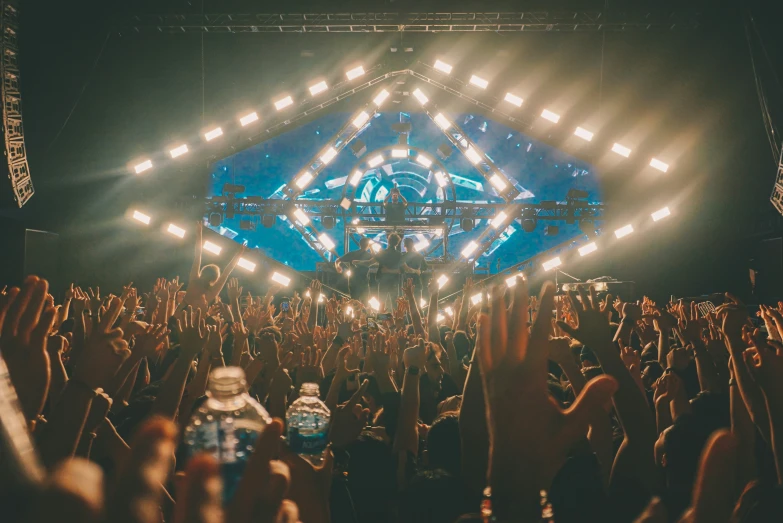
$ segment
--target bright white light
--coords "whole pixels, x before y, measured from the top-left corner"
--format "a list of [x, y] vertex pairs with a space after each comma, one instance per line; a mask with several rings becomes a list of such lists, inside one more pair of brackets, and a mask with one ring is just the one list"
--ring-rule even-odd
[[421, 308], [423, 308], [427, 306], [427, 301], [425, 299], [421, 298], [419, 304]]
[[381, 252], [379, 251], [383, 248], [382, 247], [380, 244], [373, 242], [371, 244], [371, 249], [376, 253]]
[[366, 229], [361, 227], [357, 227], [356, 230], [357, 233], [360, 234], [364, 234], [366, 230]]
[[505, 96], [504, 100], [520, 108], [523, 102], [523, 99], [511, 93], [507, 93]]
[[373, 101], [377, 107], [380, 107], [383, 103], [389, 96], [389, 92], [384, 89], [373, 99]]
[[318, 236], [318, 238], [321, 243], [327, 250], [331, 250], [335, 248], [335, 244], [331, 238], [327, 235], [327, 234], [323, 233], [322, 234]]
[[210, 141], [218, 137], [223, 135], [223, 130], [219, 127], [216, 128], [211, 130], [205, 133], [204, 136], [207, 141]]
[[670, 215], [670, 211], [668, 207], [665, 207], [661, 209], [652, 213], [651, 216], [653, 220], [654, 221], [658, 221]]
[[349, 181], [349, 184], [355, 187], [356, 187], [361, 180], [363, 176], [363, 172], [358, 170], [354, 172]]
[[306, 213], [300, 209], [296, 208], [293, 212], [293, 214], [302, 225], [306, 225], [311, 222], [310, 221], [310, 220]]
[[309, 171], [305, 171], [296, 181], [295, 183], [300, 189], [304, 189], [313, 179], [313, 175]]
[[325, 299], [325, 296], [321, 293], [319, 293], [319, 296], [317, 302], [319, 303], [323, 303]]
[[462, 256], [466, 258], [468, 258], [471, 254], [475, 252], [478, 247], [478, 244], [474, 241], [470, 241], [461, 252]]
[[188, 152], [188, 147], [185, 143], [169, 151], [172, 158], [176, 158]]
[[152, 164], [151, 160], [145, 160], [144, 162], [137, 164], [134, 168], [136, 174], [139, 174], [147, 170], [151, 169], [153, 164]]
[[578, 249], [580, 256], [584, 256], [591, 253], [596, 251], [597, 250], [597, 246], [595, 242], [592, 242]]
[[657, 159], [653, 158], [650, 162], [650, 166], [664, 173], [668, 171], [669, 165]]
[[557, 114], [546, 109], [544, 109], [541, 115], [541, 117], [554, 123], [558, 122], [561, 116]]
[[620, 228], [615, 231], [615, 236], [619, 239], [629, 235], [634, 232], [633, 225], [629, 224], [625, 226]]
[[434, 173], [437, 183], [440, 187], [444, 187], [448, 185], [448, 181], [446, 177], [442, 172], [438, 171]]
[[271, 275], [271, 280], [285, 287], [288, 287], [290, 283], [291, 279], [288, 277], [281, 274], [277, 272], [273, 272], [272, 277]]
[[438, 286], [439, 284], [439, 289], [443, 288], [445, 285], [449, 280], [449, 278], [444, 274], [442, 274], [437, 280]]
[[364, 111], [362, 111], [353, 121], [352, 123], [357, 129], [360, 128], [369, 120], [370, 116]]
[[186, 232], [185, 229], [183, 229], [173, 224], [169, 224], [167, 231], [171, 234], [180, 238], [184, 238]]
[[408, 151], [405, 149], [392, 149], [392, 154], [391, 154], [393, 158], [406, 158], [408, 155]]
[[256, 112], [252, 112], [240, 118], [240, 125], [245, 126], [258, 120], [259, 118], [257, 113]]
[[441, 322], [445, 320], [445, 317], [441, 314], [437, 314], [436, 318], [436, 322], [440, 323]]
[[508, 217], [506, 213], [502, 211], [500, 211], [491, 222], [491, 225], [496, 229], [500, 226], [506, 221]]
[[505, 282], [508, 288], [513, 288], [517, 283], [517, 279], [518, 275], [513, 275], [505, 280]]
[[356, 78], [365, 74], [365, 72], [362, 66], [358, 66], [352, 69], [351, 69], [346, 72], [346, 76], [348, 80], [352, 80]]
[[632, 150], [618, 143], [615, 143], [612, 148], [612, 151], [624, 157], [628, 158], [630, 154]]
[[416, 159], [417, 163], [418, 163], [427, 168], [429, 168], [432, 164], [432, 160], [431, 160], [427, 157], [421, 154], [419, 154]]
[[348, 315], [353, 316], [354, 314], [353, 308], [349, 306], [345, 308], [346, 315]]
[[376, 167], [381, 164], [384, 160], [383, 156], [379, 154], [374, 157], [368, 161], [368, 165], [372, 168]]
[[477, 151], [471, 146], [469, 146], [465, 153], [466, 156], [472, 164], [476, 164], [481, 161], [481, 157]]
[[352, 276], [352, 270], [348, 269], [345, 273], [347, 277], [348, 277]]
[[425, 94], [419, 89], [417, 88], [412, 93], [415, 98], [419, 101], [421, 105], [425, 105], [429, 100]]
[[595, 134], [581, 127], [577, 127], [574, 133], [577, 136], [587, 141], [591, 141], [594, 135]]
[[446, 307], [444, 310], [448, 315], [453, 317], [454, 313], [452, 307]]
[[293, 100], [291, 96], [290, 95], [274, 102], [274, 106], [278, 111], [283, 109], [293, 104]]
[[433, 119], [436, 124], [444, 131], [448, 129], [451, 125], [449, 121], [442, 113], [438, 113]]
[[256, 264], [244, 258], [240, 258], [237, 264], [237, 266], [238, 266], [250, 272], [254, 271], [256, 267]]
[[473, 305], [477, 305], [479, 303], [483, 300], [483, 294], [479, 292], [471, 297], [471, 302]]
[[560, 258], [556, 257], [543, 263], [542, 265], [545, 271], [548, 271], [561, 265], [562, 263]]
[[499, 175], [495, 174], [493, 174], [490, 178], [489, 180], [492, 185], [497, 189], [502, 191], [502, 190], [506, 189], [508, 185], [507, 184]]
[[221, 247], [209, 241], [205, 241], [203, 245], [203, 250], [218, 255], [221, 253], [222, 249]]
[[426, 248], [430, 245], [430, 243], [426, 238], [422, 238], [421, 241], [414, 245], [414, 249], [418, 252]]
[[472, 75], [469, 81], [472, 84], [480, 88], [485, 89], [488, 85], [488, 81], [482, 78], [475, 75]]
[[340, 205], [344, 210], [348, 210], [351, 206], [351, 200], [347, 198], [343, 198], [341, 201]]
[[309, 90], [312, 96], [314, 96], [318, 94], [327, 90], [328, 88], [327, 84], [325, 81], [321, 81], [309, 87]]
[[380, 303], [376, 297], [371, 297], [368, 302], [372, 309], [376, 310], [377, 312], [380, 308]]
[[134, 211], [132, 215], [133, 219], [147, 225], [151, 222], [151, 217], [139, 211]]
[[321, 162], [326, 166], [333, 159], [337, 156], [338, 152], [334, 147], [331, 147], [325, 151], [320, 157]]
[[440, 60], [436, 60], [434, 66], [435, 69], [440, 71], [446, 74], [450, 74], [452, 70], [452, 66]]

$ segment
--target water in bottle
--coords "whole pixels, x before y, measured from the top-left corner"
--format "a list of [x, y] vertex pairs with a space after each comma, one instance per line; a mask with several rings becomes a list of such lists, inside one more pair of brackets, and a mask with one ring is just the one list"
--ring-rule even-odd
[[230, 500], [243, 474], [244, 469], [252, 454], [256, 440], [271, 420], [265, 409], [248, 394], [244, 371], [238, 367], [221, 367], [212, 371], [208, 384], [207, 399], [193, 415], [185, 431], [184, 440], [188, 448], [189, 457], [201, 452], [211, 454], [220, 464], [223, 483], [224, 501]]
[[328, 436], [330, 416], [329, 410], [319, 397], [319, 386], [314, 383], [304, 383], [300, 390], [300, 397], [290, 405], [286, 413], [287, 435], [288, 444], [292, 451], [295, 452], [314, 465], [320, 465], [323, 461], [326, 448], [328, 444]]

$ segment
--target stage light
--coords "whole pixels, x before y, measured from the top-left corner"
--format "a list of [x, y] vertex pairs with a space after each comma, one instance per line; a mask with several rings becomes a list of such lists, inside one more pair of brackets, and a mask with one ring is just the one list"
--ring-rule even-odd
[[209, 241], [205, 241], [203, 245], [203, 250], [218, 255], [221, 253], [222, 249], [221, 247]]
[[379, 109], [382, 104], [389, 97], [389, 95], [388, 91], [384, 89], [372, 100]]
[[352, 307], [348, 306], [345, 310], [346, 315], [350, 315], [352, 317], [354, 316], [354, 312]]
[[188, 147], [185, 143], [169, 151], [172, 158], [176, 158], [188, 152]]
[[382, 247], [381, 245], [375, 242], [371, 242], [371, 248], [373, 251], [373, 252], [377, 253], [381, 251]]
[[502, 211], [500, 211], [491, 222], [492, 227], [496, 228], [496, 229], [502, 225], [507, 219], [508, 217], [506, 213]]
[[449, 315], [447, 316], [453, 317], [454, 313], [452, 307], [447, 307], [443, 310]]
[[318, 298], [317, 302], [319, 303], [323, 303], [325, 300], [325, 296], [321, 293], [320, 292]]
[[560, 258], [556, 257], [543, 263], [542, 265], [545, 271], [548, 271], [561, 265], [562, 263]]
[[358, 234], [364, 234], [366, 230], [367, 229], [360, 227], [358, 227], [355, 229]]
[[373, 168], [376, 167], [381, 164], [384, 160], [383, 156], [379, 154], [374, 157], [368, 161], [368, 165]]
[[448, 181], [444, 173], [438, 171], [434, 173], [437, 183], [440, 187], [445, 187], [448, 185]]
[[545, 228], [545, 235], [548, 236], [555, 236], [559, 234], [559, 226], [555, 225], [547, 225]]
[[597, 246], [595, 242], [592, 242], [578, 249], [580, 256], [584, 256], [591, 253], [596, 251], [597, 250]]
[[377, 298], [373, 296], [367, 301], [373, 310], [377, 311], [380, 309], [380, 303]]
[[309, 90], [312, 96], [316, 96], [318, 94], [327, 90], [328, 88], [327, 84], [325, 81], [321, 81], [309, 87]]
[[523, 103], [523, 99], [511, 93], [507, 93], [505, 96], [504, 100], [520, 108]]
[[471, 297], [471, 302], [473, 305], [477, 305], [479, 303], [483, 300], [483, 294], [480, 292]]
[[436, 317], [436, 322], [439, 323], [446, 319], [445, 318], [442, 314], [438, 313]]
[[305, 212], [298, 208], [293, 211], [293, 214], [302, 225], [306, 225], [311, 222], [310, 221], [309, 217], [307, 216]]
[[256, 112], [252, 112], [240, 118], [240, 123], [243, 127], [258, 120], [259, 118], [257, 113]]
[[136, 165], [135, 165], [134, 169], [136, 174], [140, 174], [141, 173], [152, 168], [153, 164], [152, 164], [151, 160], [145, 160], [145, 161]]
[[352, 275], [352, 270], [348, 269], [349, 270], [345, 271], [346, 277], [351, 277]]
[[363, 176], [363, 172], [359, 170], [358, 170], [353, 173], [353, 174], [349, 180], [349, 184], [355, 187], [356, 187], [361, 180]]
[[665, 207], [661, 209], [652, 213], [651, 216], [653, 220], [654, 221], [658, 221], [670, 215], [670, 211], [668, 207]]
[[595, 134], [581, 127], [577, 127], [574, 133], [577, 136], [587, 141], [591, 141], [594, 135]]
[[625, 226], [620, 228], [615, 231], [615, 236], [619, 239], [629, 235], [634, 232], [633, 225], [629, 224]]
[[412, 93], [415, 98], [419, 101], [422, 106], [426, 104], [429, 100], [425, 94], [419, 89], [417, 88]]
[[431, 160], [427, 157], [421, 154], [419, 154], [416, 159], [417, 163], [418, 163], [427, 168], [429, 168], [432, 164], [432, 160]]
[[274, 106], [278, 111], [283, 109], [293, 104], [293, 100], [291, 96], [290, 95], [285, 97], [274, 102]]
[[537, 220], [532, 218], [525, 218], [521, 220], [521, 223], [522, 227], [525, 232], [530, 233], [534, 231], [537, 225]]
[[308, 297], [312, 296], [311, 295], [310, 289], [308, 288], [305, 292], [305, 296]]
[[460, 226], [463, 231], [468, 232], [472, 231], [474, 227], [475, 224], [473, 219], [469, 218], [462, 218], [460, 221]]
[[451, 65], [440, 60], [436, 60], [434, 66], [435, 69], [440, 71], [446, 74], [450, 74], [452, 70], [452, 66]]
[[653, 158], [650, 162], [650, 166], [664, 173], [668, 171], [669, 165], [657, 159]]
[[285, 287], [288, 287], [291, 281], [292, 280], [288, 277], [283, 275], [277, 272], [273, 272], [273, 273], [270, 279], [275, 282]]
[[326, 165], [330, 163], [332, 159], [336, 157], [338, 153], [334, 147], [331, 147], [325, 151], [319, 158], [324, 165]]
[[336, 220], [335, 217], [331, 216], [325, 216], [321, 218], [322, 225], [323, 225], [325, 229], [330, 230], [334, 228], [336, 224]]
[[438, 113], [433, 119], [436, 124], [444, 131], [448, 129], [451, 125], [449, 121], [442, 113]]
[[427, 248], [430, 244], [430, 243], [426, 238], [422, 238], [422, 240], [416, 244], [414, 245], [414, 249], [418, 252]]
[[561, 116], [557, 114], [546, 109], [545, 108], [541, 114], [541, 117], [554, 123], [558, 123]]
[[240, 258], [238, 262], [237, 261], [237, 266], [238, 266], [250, 272], [254, 272], [255, 268], [256, 268], [256, 264], [244, 258]]
[[369, 119], [370, 117], [366, 112], [362, 111], [353, 121], [352, 123], [357, 129], [362, 127]]
[[[267, 228], [275, 227], [277, 216], [273, 214], [271, 215], [263, 215], [261, 220], [264, 227]], [[240, 229], [255, 230], [255, 228], [250, 220], [240, 220]]]
[[466, 257], [467, 258], [477, 250], [478, 246], [478, 244], [474, 241], [470, 241], [466, 246], [461, 252], [462, 256]]
[[396, 158], [405, 158], [409, 155], [407, 149], [392, 149], [391, 157]]
[[501, 191], [507, 188], [508, 184], [497, 174], [493, 174], [489, 180], [492, 185], [498, 190]]
[[517, 283], [517, 279], [518, 275], [513, 275], [505, 280], [505, 282], [508, 288], [513, 288]]
[[427, 306], [428, 304], [426, 300], [422, 298], [420, 298], [420, 300], [419, 304], [421, 308], [423, 308]]
[[205, 133], [204, 136], [207, 141], [210, 141], [218, 137], [223, 135], [223, 130], [219, 127], [216, 128], [211, 130]]
[[151, 217], [139, 211], [133, 211], [132, 218], [137, 221], [147, 225], [151, 222]]
[[365, 74], [365, 71], [362, 66], [358, 66], [352, 69], [351, 69], [346, 72], [346, 76], [349, 81], [359, 77]]
[[169, 224], [167, 231], [171, 234], [180, 238], [184, 238], [186, 232], [185, 229], [183, 229], [173, 224]]
[[442, 289], [449, 280], [449, 278], [444, 274], [442, 274], [437, 280], [438, 286], [439, 284], [439, 289]]
[[483, 89], [486, 89], [488, 85], [488, 81], [482, 78], [475, 75], [472, 75], [469, 81], [469, 83]]
[[341, 201], [340, 206], [341, 207], [346, 211], [350, 209], [351, 205], [351, 200], [347, 198], [343, 198]]
[[305, 171], [296, 181], [295, 183], [300, 189], [304, 189], [313, 179], [313, 175], [309, 171]]
[[615, 143], [612, 148], [611, 150], [616, 153], [624, 157], [628, 158], [632, 150], [618, 143]]
[[214, 227], [218, 227], [222, 224], [223, 218], [221, 213], [211, 213], [209, 216], [209, 224]]
[[471, 146], [468, 146], [468, 148], [465, 152], [465, 154], [468, 159], [471, 163], [475, 165], [481, 161], [481, 157], [477, 151]]
[[336, 245], [333, 241], [327, 234], [324, 233], [320, 235], [319, 234], [318, 238], [321, 243], [326, 249], [330, 251], [334, 249]]

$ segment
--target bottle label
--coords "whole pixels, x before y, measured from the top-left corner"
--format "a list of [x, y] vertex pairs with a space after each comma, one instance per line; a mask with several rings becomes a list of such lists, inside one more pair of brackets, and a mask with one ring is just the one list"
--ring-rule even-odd
[[316, 432], [303, 434], [296, 428], [290, 428], [288, 432], [288, 442], [292, 451], [298, 454], [320, 454], [325, 450], [328, 444], [328, 434], [326, 431], [322, 432]]

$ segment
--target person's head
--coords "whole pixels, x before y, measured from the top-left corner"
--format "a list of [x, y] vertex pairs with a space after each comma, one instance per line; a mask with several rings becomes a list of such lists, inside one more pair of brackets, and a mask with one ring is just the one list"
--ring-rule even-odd
[[395, 202], [399, 201], [400, 197], [400, 191], [398, 187], [393, 187], [390, 191], [391, 199], [394, 203]]
[[463, 514], [474, 508], [470, 506], [469, 499], [459, 478], [442, 469], [419, 471], [410, 481], [400, 498], [399, 511], [399, 520], [414, 523], [453, 523]]
[[407, 252], [412, 252], [415, 250], [414, 247], [414, 241], [411, 237], [407, 237], [403, 240], [403, 244]]
[[220, 276], [220, 268], [216, 265], [210, 264], [205, 266], [200, 270], [199, 275], [199, 281], [204, 288], [208, 288], [216, 283]]
[[365, 523], [387, 520], [386, 516], [395, 497], [396, 486], [395, 465], [395, 459], [390, 446], [381, 438], [367, 431], [363, 431], [357, 439], [346, 448], [350, 457], [347, 468], [348, 485], [354, 504], [354, 508], [358, 522]]
[[643, 369], [641, 373], [642, 380], [644, 385], [647, 390], [651, 390], [653, 385], [663, 374], [664, 370], [658, 361], [653, 361], [643, 365]]
[[359, 243], [360, 249], [365, 251], [369, 249], [370, 248], [371, 242], [370, 238], [366, 237], [362, 237]]
[[454, 475], [459, 475], [461, 468], [461, 443], [459, 429], [458, 415], [454, 411], [440, 416], [434, 420], [427, 434], [427, 466], [431, 469], [443, 469]]
[[400, 243], [401, 240], [399, 235], [394, 233], [388, 236], [388, 247], [391, 249], [395, 249], [395, 250], [399, 247]]

